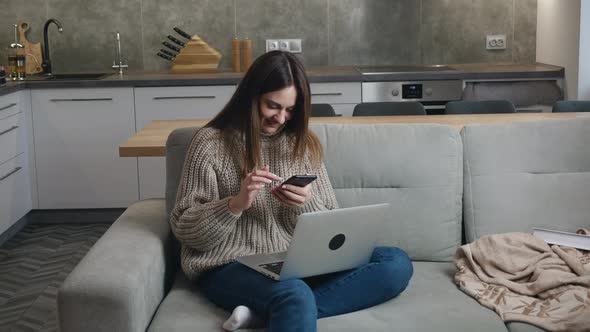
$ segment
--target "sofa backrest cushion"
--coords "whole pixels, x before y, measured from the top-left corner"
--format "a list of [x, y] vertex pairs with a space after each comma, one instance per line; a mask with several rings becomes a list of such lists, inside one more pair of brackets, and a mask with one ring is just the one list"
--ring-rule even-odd
[[166, 143], [166, 206], [167, 214], [170, 215], [175, 203], [176, 196], [185, 159], [188, 148], [193, 137], [199, 128], [197, 127], [190, 127], [188, 128], [183, 128], [175, 129], [169, 136]]
[[[450, 261], [461, 242], [462, 194], [462, 146], [459, 134], [456, 130], [446, 126], [418, 124], [414, 125], [393, 124], [371, 125], [358, 125], [314, 124], [310, 127], [318, 136], [324, 148], [325, 163], [340, 206], [346, 207], [387, 202], [392, 206], [379, 244], [400, 246], [415, 260]], [[173, 131], [167, 142], [167, 179], [166, 196], [168, 213], [173, 207], [177, 188], [187, 148], [197, 128], [184, 128]]]
[[386, 222], [386, 228], [380, 240], [381, 244], [400, 246], [415, 260], [450, 261], [461, 242], [462, 194], [462, 145], [458, 131], [447, 126], [432, 124], [380, 124], [376, 125], [362, 124], [313, 124], [312, 129], [318, 136], [324, 148], [325, 163], [340, 206], [345, 207], [387, 202], [392, 206]]
[[466, 125], [461, 132], [464, 148], [464, 211], [466, 240], [470, 242], [486, 234], [510, 232], [530, 232], [534, 226], [566, 231], [574, 231], [579, 227], [590, 225], [590, 119], [572, 119], [570, 120], [547, 120], [531, 122], [516, 122], [508, 124], [480, 125]]

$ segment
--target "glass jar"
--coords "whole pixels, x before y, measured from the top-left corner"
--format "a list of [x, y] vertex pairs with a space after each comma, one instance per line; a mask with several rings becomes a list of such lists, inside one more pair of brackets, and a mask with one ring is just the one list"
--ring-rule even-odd
[[11, 44], [8, 50], [8, 74], [12, 80], [24, 80], [26, 75], [26, 55], [24, 46], [15, 42], [14, 44]]

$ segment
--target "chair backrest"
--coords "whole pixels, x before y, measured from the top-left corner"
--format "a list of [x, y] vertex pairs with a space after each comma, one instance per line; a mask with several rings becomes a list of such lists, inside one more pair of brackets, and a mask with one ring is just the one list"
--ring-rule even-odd
[[554, 104], [554, 105], [552, 109], [552, 112], [590, 112], [590, 101], [559, 101]]
[[[451, 261], [456, 250], [461, 245], [462, 181], [462, 143], [458, 132], [451, 127], [435, 124], [391, 124], [369, 125], [312, 124], [310, 128], [316, 133], [324, 148], [325, 163], [340, 206], [345, 207], [390, 202], [391, 210], [379, 244], [400, 246], [415, 260]], [[166, 200], [168, 213], [173, 207], [186, 153], [197, 128], [183, 128], [172, 131], [168, 139], [166, 149], [167, 178], [166, 185]]]
[[446, 114], [475, 114], [498, 113], [515, 113], [516, 111], [515, 107], [510, 101], [504, 100], [489, 100], [487, 101], [451, 101], [446, 104]]
[[334, 109], [333, 108], [330, 104], [312, 104], [312, 109], [311, 116], [314, 117], [332, 117], [337, 116]]
[[422, 104], [418, 102], [372, 102], [370, 103], [363, 103], [356, 105], [353, 111], [353, 116], [382, 116], [405, 115], [426, 115], [426, 112]]

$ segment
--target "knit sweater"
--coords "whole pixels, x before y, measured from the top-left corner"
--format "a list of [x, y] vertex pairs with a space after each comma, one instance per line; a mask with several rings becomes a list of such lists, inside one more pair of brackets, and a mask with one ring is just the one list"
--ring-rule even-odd
[[181, 265], [185, 274], [191, 279], [196, 279], [200, 273], [233, 261], [238, 257], [253, 254], [286, 251], [294, 232], [297, 216], [302, 213], [337, 208], [336, 198], [323, 163], [314, 168], [307, 153], [302, 162], [294, 163], [290, 157], [293, 152], [293, 140], [283, 131], [270, 135], [261, 134], [261, 158], [264, 165], [268, 165], [271, 172], [285, 179], [295, 174], [315, 174], [319, 178], [312, 183], [312, 198], [300, 207], [287, 207], [271, 194], [271, 188], [278, 183], [267, 184], [257, 195], [251, 207], [239, 214], [233, 214], [229, 208], [229, 199], [239, 193], [242, 178], [241, 171], [243, 146], [237, 146], [238, 150], [226, 149], [220, 130], [212, 128], [202, 128], [194, 136], [187, 153], [174, 207], [170, 221], [172, 231], [181, 244]]

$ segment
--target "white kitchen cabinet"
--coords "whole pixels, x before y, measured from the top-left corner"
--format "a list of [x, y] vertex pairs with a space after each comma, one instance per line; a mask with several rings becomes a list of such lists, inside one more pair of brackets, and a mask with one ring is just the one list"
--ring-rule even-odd
[[331, 104], [337, 114], [341, 114], [344, 116], [352, 116], [354, 107], [361, 102], [362, 98], [361, 92], [362, 90], [360, 82], [337, 82], [333, 83], [311, 83], [310, 86], [312, 97], [311, 103], [324, 103]]
[[119, 158], [117, 147], [135, 133], [133, 88], [93, 88], [91, 89], [52, 89], [31, 91], [39, 208], [45, 209], [94, 208], [113, 208], [126, 207], [138, 200], [137, 158]]
[[30, 183], [30, 191], [29, 195], [31, 199], [31, 205], [32, 209], [38, 209], [37, 177], [35, 165], [35, 154], [32, 118], [31, 93], [29, 89], [19, 92], [19, 106], [22, 112], [23, 126], [23, 133], [26, 146], [24, 151], [27, 155], [26, 160], [26, 165], [28, 169], [27, 177]]
[[18, 156], [0, 164], [0, 234], [9, 228], [32, 209], [32, 204], [30, 186], [30, 179], [28, 175], [27, 153], [21, 153]]
[[[155, 87], [135, 88], [136, 125], [138, 131], [153, 120], [197, 119], [211, 119], [225, 106], [235, 91], [235, 85], [225, 86], [199, 86], [177, 87]], [[140, 199], [165, 197], [165, 158], [159, 157], [144, 157], [138, 159], [139, 183]]]
[[30, 94], [26, 91], [0, 96], [0, 234], [7, 230], [30, 211], [36, 203], [36, 191], [34, 187], [35, 182], [32, 155], [32, 136], [30, 106]]
[[0, 119], [2, 119], [21, 112], [19, 104], [19, 93], [11, 93], [11, 94], [0, 96]]
[[19, 154], [24, 153], [26, 149], [26, 143], [24, 139], [23, 126], [24, 124], [23, 113], [19, 111], [19, 112], [3, 118], [0, 115], [0, 163], [5, 162], [15, 157]]

